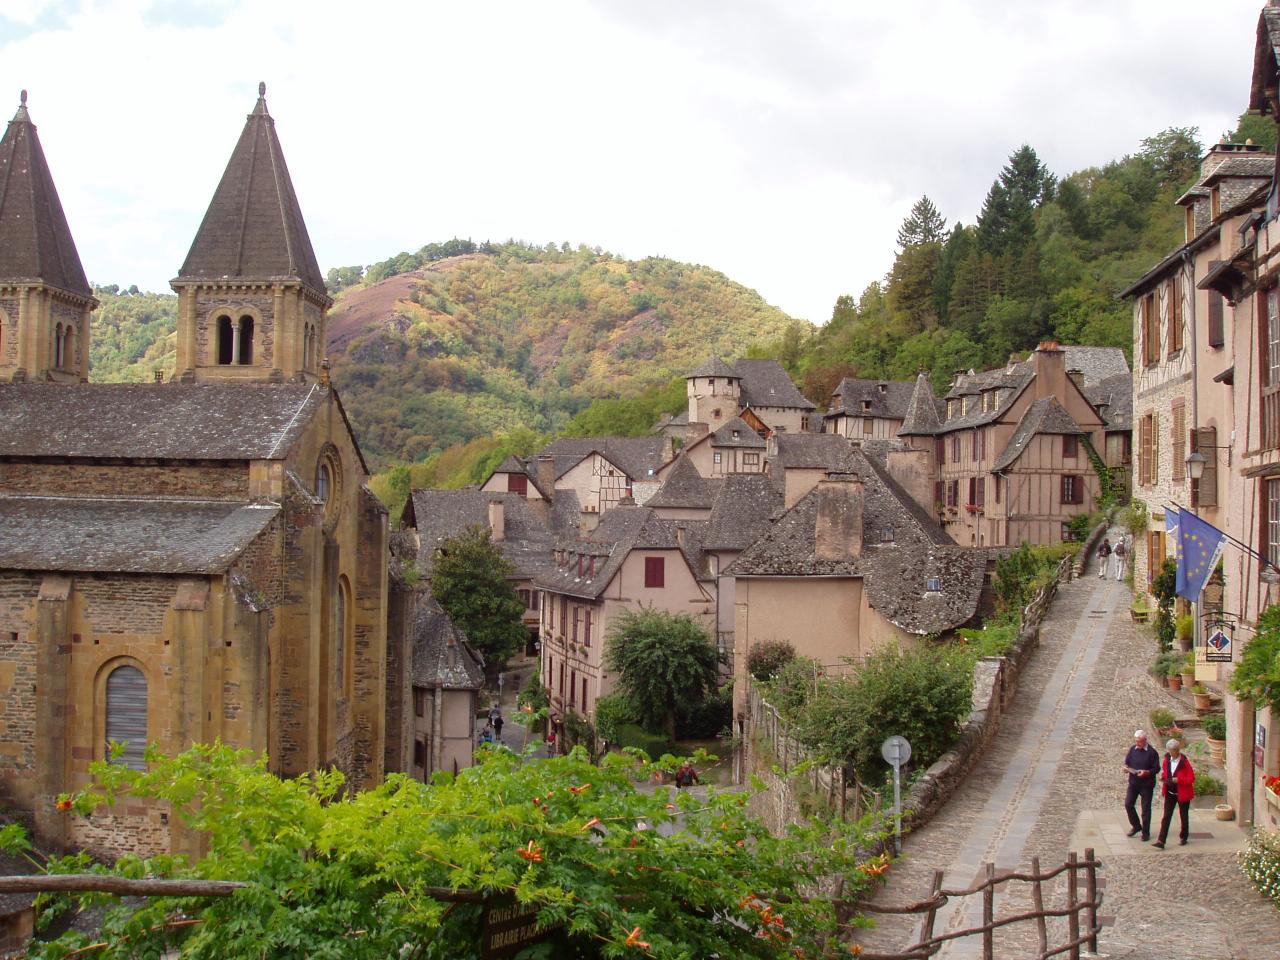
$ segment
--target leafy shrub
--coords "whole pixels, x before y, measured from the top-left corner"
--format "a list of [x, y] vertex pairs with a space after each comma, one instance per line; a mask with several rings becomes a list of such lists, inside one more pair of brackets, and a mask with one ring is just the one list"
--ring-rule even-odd
[[1266, 830], [1256, 830], [1249, 839], [1245, 849], [1240, 856], [1241, 869], [1261, 894], [1271, 899], [1280, 907], [1280, 833]]
[[596, 700], [596, 725], [599, 736], [611, 744], [616, 744], [619, 739], [619, 730], [621, 726], [629, 724], [638, 724], [638, 716], [632, 704], [624, 697], [618, 694], [613, 694]]
[[732, 727], [732, 709], [733, 695], [732, 684], [730, 683], [711, 693], [700, 702], [678, 712], [676, 729], [678, 739], [709, 739], [717, 736]]
[[1197, 796], [1221, 796], [1224, 792], [1224, 786], [1222, 782], [1208, 774], [1204, 773], [1197, 773], [1194, 780], [1194, 791]]
[[1176, 596], [1176, 559], [1168, 558], [1164, 562], [1152, 580], [1152, 592], [1157, 600], [1157, 608], [1154, 623], [1155, 634], [1161, 650], [1171, 650], [1176, 634], [1176, 627], [1172, 613], [1174, 600]]
[[534, 670], [527, 684], [517, 695], [517, 705], [522, 708], [527, 706], [534, 714], [549, 707], [549, 699], [545, 688], [541, 683], [537, 665]]
[[1117, 515], [1117, 522], [1126, 529], [1135, 537], [1147, 531], [1149, 522], [1149, 516], [1146, 504], [1142, 500], [1134, 499]]
[[1227, 724], [1224, 714], [1207, 714], [1202, 721], [1202, 727], [1207, 737], [1214, 740], [1226, 740]]
[[1017, 550], [996, 560], [995, 591], [1000, 610], [1011, 614], [1020, 612], [1039, 590], [1053, 580], [1058, 565], [1065, 556], [1074, 556], [1080, 547], [1078, 543], [1032, 546], [1025, 541]]
[[754, 646], [748, 655], [747, 666], [749, 673], [757, 680], [763, 681], [771, 679], [788, 663], [794, 659], [796, 655], [794, 647], [789, 641], [773, 639], [764, 641]]
[[575, 746], [581, 745], [590, 753], [595, 753], [596, 739], [595, 730], [589, 720], [571, 709], [565, 714], [563, 722], [565, 734], [565, 749], [571, 749]]
[[820, 664], [815, 660], [805, 657], [796, 657], [783, 667], [768, 685], [768, 700], [785, 718], [793, 719], [812, 696], [823, 673]]
[[1066, 524], [1070, 540], [1076, 542], [1082, 542], [1087, 538], [1094, 525], [1094, 517], [1087, 513], [1080, 513], [1071, 517]]
[[1153, 731], [1158, 731], [1168, 729], [1174, 726], [1175, 720], [1174, 714], [1166, 708], [1157, 708], [1150, 711], [1149, 716], [1149, 720]]
[[1017, 638], [1018, 628], [1016, 624], [1011, 622], [989, 623], [981, 629], [967, 629], [963, 628], [958, 631], [961, 638], [960, 649], [974, 661], [985, 657], [1002, 656], [1006, 654]]
[[1253, 700], [1257, 706], [1265, 706], [1274, 709], [1280, 705], [1280, 605], [1271, 605], [1259, 618], [1255, 635], [1244, 648], [1240, 663], [1229, 682], [1230, 689], [1242, 698]]
[[1194, 619], [1190, 613], [1188, 613], [1176, 618], [1175, 623], [1176, 638], [1180, 641], [1189, 641], [1192, 637], [1194, 629]]
[[670, 751], [670, 744], [664, 735], [652, 734], [635, 724], [621, 724], [616, 729], [616, 745], [621, 748], [632, 747], [641, 749], [652, 759], [656, 759]]

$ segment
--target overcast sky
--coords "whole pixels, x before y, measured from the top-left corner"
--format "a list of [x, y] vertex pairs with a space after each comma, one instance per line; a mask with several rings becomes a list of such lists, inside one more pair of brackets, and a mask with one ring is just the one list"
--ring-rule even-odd
[[971, 222], [1007, 153], [1027, 141], [1059, 175], [1133, 152], [1142, 138], [1171, 125], [1198, 126], [1206, 144], [1230, 128], [1246, 103], [1260, 0], [1020, 0], [841, 2], [816, 0], [415, 2], [117, 0], [48, 3], [0, 0], [0, 109], [12, 112], [24, 87], [87, 273], [94, 280], [163, 290], [180, 265], [263, 80], [321, 268], [374, 261], [448, 237], [584, 242], [635, 258], [653, 254], [712, 265], [793, 315], [822, 323], [839, 293], [858, 293], [892, 263], [896, 228], [916, 197], [929, 193], [948, 220]]

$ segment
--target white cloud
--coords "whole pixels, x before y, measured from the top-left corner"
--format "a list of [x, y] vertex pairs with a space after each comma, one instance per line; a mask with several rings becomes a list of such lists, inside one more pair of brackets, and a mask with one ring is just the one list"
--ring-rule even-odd
[[971, 221], [1005, 156], [1025, 140], [1060, 174], [1115, 158], [1167, 125], [1198, 125], [1208, 141], [1232, 125], [1247, 95], [1258, 0], [1204, 4], [1051, 0], [875, 4], [827, 2], [498, 2], [474, 4], [160, 2], [108, 0], [43, 5], [0, 0], [0, 73], [12, 89], [30, 88], [32, 109], [87, 270], [94, 279], [161, 288], [176, 272], [263, 78], [269, 99], [322, 267], [371, 261], [450, 236], [588, 242], [636, 257], [657, 253], [714, 265], [793, 314], [822, 321], [838, 293], [859, 291], [891, 263], [896, 226], [917, 195], [928, 191], [949, 218]]

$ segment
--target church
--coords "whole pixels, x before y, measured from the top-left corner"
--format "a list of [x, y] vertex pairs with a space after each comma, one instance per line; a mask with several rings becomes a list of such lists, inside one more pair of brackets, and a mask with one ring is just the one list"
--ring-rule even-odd
[[89, 764], [108, 755], [110, 743], [128, 743], [117, 761], [141, 766], [146, 743], [168, 754], [214, 740], [268, 754], [271, 770], [286, 777], [325, 767], [339, 768], [357, 788], [377, 783], [385, 770], [387, 582], [387, 512], [367, 486], [368, 470], [324, 361], [326, 316], [330, 303], [262, 87], [173, 286], [179, 297], [177, 368], [171, 383], [89, 384], [93, 297], [26, 103], [26, 92], [0, 143], [0, 804], [31, 817], [41, 842], [111, 855], [189, 850], [193, 841], [165, 808], [137, 800], [85, 818], [55, 810], [56, 797], [89, 784]]

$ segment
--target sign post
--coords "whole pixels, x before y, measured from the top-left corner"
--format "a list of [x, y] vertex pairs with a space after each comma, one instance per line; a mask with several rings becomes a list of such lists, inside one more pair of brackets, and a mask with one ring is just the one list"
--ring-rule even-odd
[[893, 767], [894, 797], [893, 803], [894, 825], [894, 851], [896, 856], [901, 854], [901, 801], [900, 790], [901, 768], [911, 757], [911, 744], [903, 737], [895, 734], [884, 741], [881, 748], [882, 757]]

